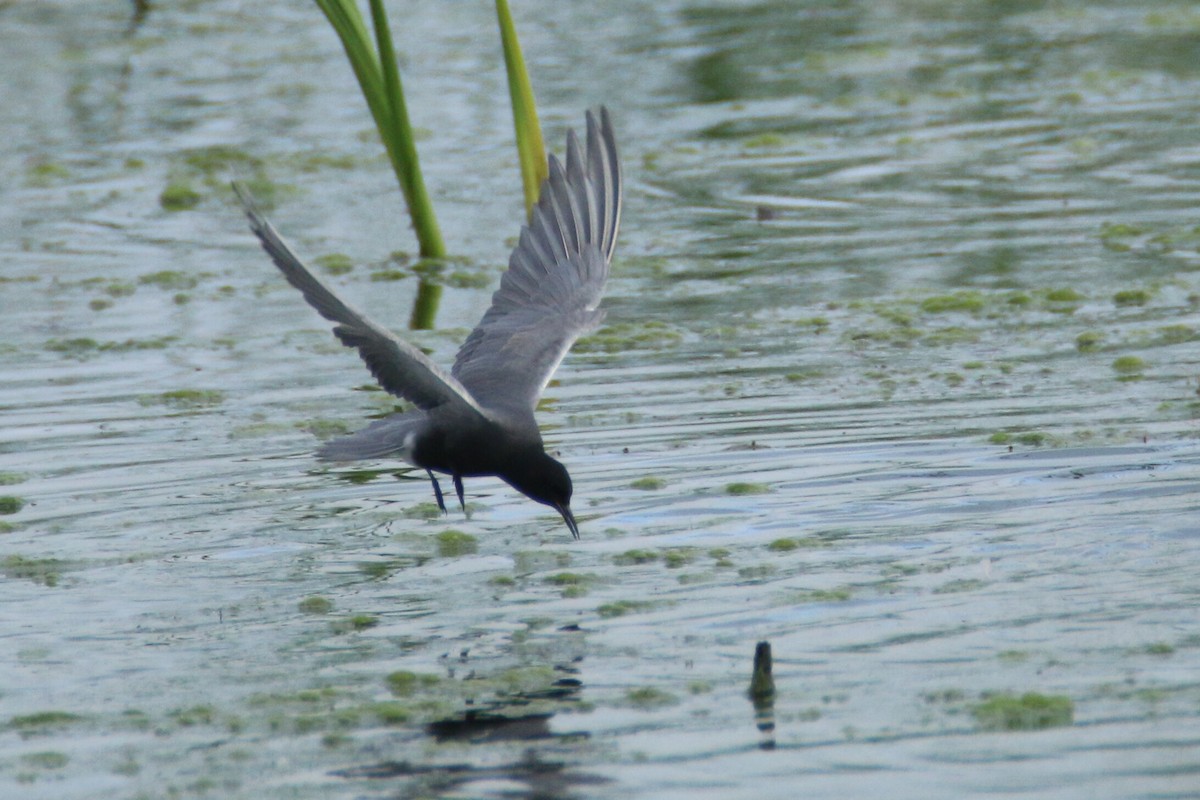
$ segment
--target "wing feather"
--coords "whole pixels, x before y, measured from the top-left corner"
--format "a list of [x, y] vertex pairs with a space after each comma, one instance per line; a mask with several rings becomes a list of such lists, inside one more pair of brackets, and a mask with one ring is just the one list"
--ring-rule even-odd
[[528, 224], [522, 231], [489, 309], [458, 352], [451, 374], [487, 408], [499, 408], [529, 416], [549, 379], [577, 337], [599, 325], [605, 312], [598, 309], [618, 231], [622, 199], [621, 167], [609, 114], [602, 107], [598, 115], [587, 112], [587, 145], [582, 148], [573, 132], [568, 134], [565, 167], [553, 155], [549, 160], [549, 174]]
[[371, 372], [383, 388], [427, 411], [447, 404], [485, 416], [485, 412], [458, 379], [446, 373], [414, 346], [400, 339], [339, 298], [304, 265], [270, 223], [263, 217], [246, 188], [235, 182], [233, 187], [243, 205], [252, 229], [263, 247], [290, 284], [300, 291], [309, 304], [323, 317], [337, 324], [332, 331], [346, 346], [356, 348]]

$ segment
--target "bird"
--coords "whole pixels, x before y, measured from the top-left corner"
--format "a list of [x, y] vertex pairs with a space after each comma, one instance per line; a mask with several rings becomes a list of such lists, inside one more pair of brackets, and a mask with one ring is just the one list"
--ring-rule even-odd
[[547, 177], [485, 315], [462, 344], [448, 373], [419, 350], [344, 301], [309, 269], [262, 214], [248, 190], [235, 180], [233, 186], [257, 239], [286, 279], [323, 318], [335, 323], [333, 333], [346, 347], [355, 348], [381, 387], [414, 407], [376, 421], [355, 433], [327, 443], [317, 451], [318, 459], [337, 461], [397, 457], [428, 473], [440, 511], [448, 513], [436, 473], [450, 476], [460, 504], [465, 512], [463, 479], [493, 475], [532, 500], [556, 509], [576, 540], [580, 532], [570, 505], [574, 487], [566, 467], [547, 453], [533, 412], [550, 378], [578, 337], [600, 326], [606, 312], [600, 305], [619, 229], [623, 199], [622, 169], [609, 112], [603, 106], [586, 114], [586, 143], [582, 146], [573, 129], [566, 135], [565, 164], [550, 153]]

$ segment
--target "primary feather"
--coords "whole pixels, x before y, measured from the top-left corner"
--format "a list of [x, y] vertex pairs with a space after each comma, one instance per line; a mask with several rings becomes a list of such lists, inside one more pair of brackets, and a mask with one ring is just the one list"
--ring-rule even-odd
[[488, 311], [459, 350], [451, 374], [486, 407], [530, 417], [544, 388], [575, 339], [599, 325], [605, 313], [598, 308], [608, 273], [620, 220], [622, 191], [620, 166], [611, 121], [602, 107], [599, 116], [588, 112], [586, 158], [573, 131], [568, 134], [565, 168], [552, 154], [549, 158], [549, 176], [543, 186], [529, 225], [524, 227]]

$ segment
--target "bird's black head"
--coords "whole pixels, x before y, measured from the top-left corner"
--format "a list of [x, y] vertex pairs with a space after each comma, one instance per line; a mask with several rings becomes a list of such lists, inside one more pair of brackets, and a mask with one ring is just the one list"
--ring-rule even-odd
[[520, 467], [500, 476], [513, 487], [535, 501], [555, 508], [563, 517], [574, 538], [579, 539], [578, 527], [570, 508], [570, 502], [573, 490], [572, 481], [565, 467], [555, 459], [540, 450], [531, 457], [519, 459]]

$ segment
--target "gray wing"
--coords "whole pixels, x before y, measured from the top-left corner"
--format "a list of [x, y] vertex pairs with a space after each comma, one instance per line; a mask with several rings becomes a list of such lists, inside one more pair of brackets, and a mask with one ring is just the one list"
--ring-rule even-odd
[[605, 313], [598, 308], [617, 236], [622, 202], [622, 174], [608, 111], [601, 107], [599, 117], [588, 111], [586, 155], [573, 131], [568, 134], [565, 169], [552, 154], [549, 158], [549, 176], [543, 186], [529, 225], [523, 228], [491, 306], [458, 353], [451, 374], [487, 406], [530, 413], [559, 363], [579, 336], [599, 325]]
[[333, 332], [346, 346], [356, 348], [373, 375], [383, 388], [425, 410], [448, 404], [486, 416], [468, 390], [456, 379], [442, 370], [417, 348], [401, 340], [340, 299], [301, 262], [269, 222], [261, 215], [248, 191], [235, 181], [233, 187], [243, 205], [252, 229], [266, 251], [291, 285], [300, 290], [307, 302], [326, 319], [338, 323]]

